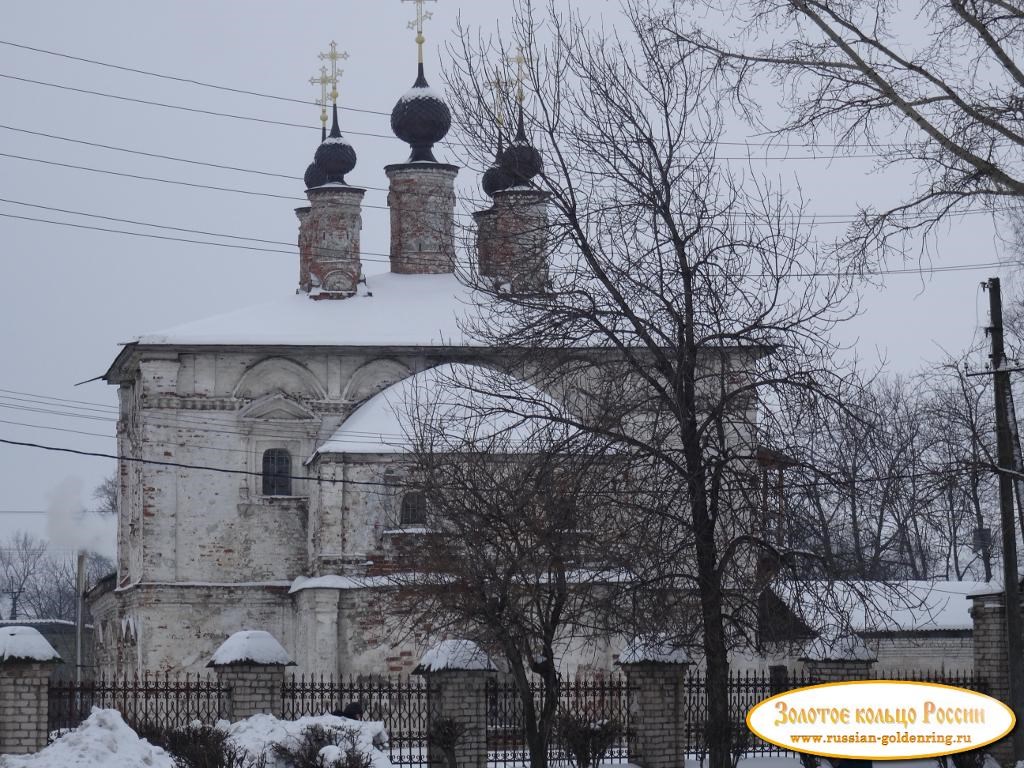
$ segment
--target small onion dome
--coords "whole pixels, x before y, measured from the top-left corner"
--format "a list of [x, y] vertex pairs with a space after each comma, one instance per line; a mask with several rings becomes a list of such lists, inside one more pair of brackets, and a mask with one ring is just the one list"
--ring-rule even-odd
[[[314, 158], [314, 163], [326, 177], [321, 183], [346, 183], [343, 177], [355, 167], [357, 160], [356, 154], [353, 148], [341, 134], [338, 124], [337, 108], [335, 104], [332, 109], [333, 113], [333, 121], [330, 133], [317, 149]], [[307, 186], [310, 173], [307, 168]]]
[[304, 176], [304, 181], [307, 189], [311, 189], [327, 183], [328, 179], [326, 172], [314, 162], [307, 167]]
[[525, 133], [522, 104], [519, 108], [518, 126], [516, 137], [510, 144], [508, 148], [501, 153], [499, 160], [502, 167], [512, 178], [512, 186], [523, 185], [543, 171], [543, 159], [539, 151], [529, 143]]
[[437, 162], [432, 152], [433, 145], [445, 137], [451, 126], [451, 115], [448, 107], [436, 92], [430, 88], [425, 78], [423, 64], [419, 63], [418, 76], [412, 88], [398, 100], [391, 113], [391, 127], [396, 136], [411, 146], [412, 152], [408, 162]]
[[515, 181], [513, 176], [503, 167], [499, 164], [495, 163], [486, 170], [482, 177], [482, 189], [489, 197], [493, 197], [495, 193], [506, 189], [514, 185]]

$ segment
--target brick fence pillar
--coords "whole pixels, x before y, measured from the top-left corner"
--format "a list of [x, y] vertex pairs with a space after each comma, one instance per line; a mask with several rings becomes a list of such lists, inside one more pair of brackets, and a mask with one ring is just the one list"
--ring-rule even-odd
[[671, 648], [659, 640], [636, 639], [629, 644], [617, 660], [626, 675], [631, 694], [631, 708], [630, 717], [632, 728], [629, 745], [630, 761], [646, 768], [679, 768], [683, 766], [685, 753], [686, 718], [684, 682], [691, 662], [683, 650]]
[[61, 663], [60, 656], [36, 629], [28, 627], [6, 627], [0, 630], [0, 754], [31, 754], [46, 746], [48, 731], [48, 693], [50, 676], [56, 663]]
[[[487, 768], [487, 685], [495, 676], [496, 669], [492, 661], [475, 643], [465, 640], [445, 640], [427, 651], [414, 671], [426, 677], [431, 703], [429, 710], [428, 733], [432, 732], [435, 724], [442, 718], [454, 720], [459, 733], [452, 752], [430, 738], [428, 745], [428, 763], [433, 766], [445, 766], [449, 768]], [[454, 767], [449, 763], [454, 757]]]
[[269, 714], [279, 717], [283, 714], [282, 692], [285, 667], [294, 665], [287, 653], [274, 637], [265, 631], [246, 630], [235, 633], [220, 646], [207, 665], [215, 670], [219, 684], [229, 690], [226, 718], [233, 723], [256, 714]]
[[[1009, 705], [1007, 637], [1006, 631], [1005, 596], [1003, 592], [972, 595], [971, 615], [973, 622], [973, 642], [974, 672], [982, 681], [987, 694]], [[1008, 737], [983, 748], [1003, 766], [1014, 765], [1012, 739]]]

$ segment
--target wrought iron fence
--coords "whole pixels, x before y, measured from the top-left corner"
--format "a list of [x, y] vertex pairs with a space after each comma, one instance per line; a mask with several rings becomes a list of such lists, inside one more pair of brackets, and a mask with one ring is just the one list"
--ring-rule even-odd
[[361, 705], [363, 720], [383, 721], [389, 735], [388, 752], [392, 764], [398, 766], [417, 766], [427, 764], [427, 736], [431, 691], [423, 679], [379, 676], [359, 677], [338, 680], [322, 677], [291, 677], [285, 680], [282, 689], [283, 718], [294, 719], [307, 715], [321, 715], [339, 711], [352, 702]]
[[[560, 687], [558, 706], [559, 712], [581, 723], [596, 726], [612, 724], [618, 733], [603, 762], [626, 763], [629, 757], [628, 740], [630, 729], [630, 690], [624, 678], [613, 677], [605, 679], [563, 681]], [[522, 695], [512, 680], [491, 680], [486, 689], [486, 709], [488, 764], [498, 766], [529, 765], [529, 755], [525, 735]], [[548, 756], [551, 764], [572, 764], [567, 748], [556, 732], [549, 743]], [[532, 681], [529, 687], [536, 707], [541, 707], [544, 701], [545, 691], [540, 681]]]
[[128, 724], [134, 729], [165, 728], [180, 729], [197, 720], [205, 724], [212, 724], [226, 715], [229, 689], [220, 685], [214, 676], [188, 675], [173, 676], [147, 673], [140, 677], [124, 677], [77, 682], [58, 680], [51, 681], [48, 696], [49, 701], [48, 728], [51, 735], [56, 731], [76, 727], [88, 717], [93, 707], [117, 709]]
[[[786, 750], [755, 737], [745, 726], [745, 716], [751, 707], [768, 697], [788, 690], [821, 682], [805, 671], [799, 672], [778, 670], [774, 672], [731, 672], [728, 683], [729, 717], [736, 752], [762, 754], [785, 754]], [[684, 735], [686, 752], [699, 755], [707, 751], [705, 733], [708, 716], [705, 674], [700, 671], [691, 671], [684, 680], [683, 695], [685, 718]], [[946, 684], [985, 692], [984, 681], [974, 673], [957, 671], [895, 671], [871, 671], [871, 679], [906, 680]]]

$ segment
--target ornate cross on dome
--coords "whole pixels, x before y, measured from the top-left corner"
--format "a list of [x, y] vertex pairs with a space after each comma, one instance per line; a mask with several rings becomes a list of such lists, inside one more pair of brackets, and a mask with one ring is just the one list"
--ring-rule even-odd
[[492, 88], [493, 92], [495, 121], [499, 129], [499, 141], [500, 139], [500, 133], [505, 124], [503, 104], [508, 83], [502, 76], [500, 69], [496, 69], [494, 79], [485, 83]]
[[416, 6], [416, 18], [407, 25], [409, 29], [415, 29], [417, 33], [416, 40], [418, 47], [418, 59], [419, 63], [423, 63], [423, 47], [425, 40], [423, 33], [423, 22], [428, 19], [432, 18], [432, 13], [424, 10], [424, 2], [435, 2], [438, 0], [402, 0], [402, 2], [413, 2]]
[[338, 69], [338, 60], [347, 60], [350, 55], [346, 52], [338, 52], [336, 41], [330, 41], [330, 52], [323, 52], [318, 55], [321, 61], [329, 61], [331, 70], [330, 82], [332, 86], [331, 95], [332, 103], [337, 104], [338, 92], [337, 88], [339, 78], [343, 71]]
[[525, 73], [524, 68], [527, 62], [527, 58], [524, 55], [522, 46], [517, 46], [517, 53], [515, 57], [510, 57], [509, 61], [516, 65], [516, 70], [517, 92], [516, 98], [521, 106], [525, 98], [524, 87]]
[[[326, 106], [328, 92], [327, 87], [332, 84], [332, 77], [328, 75], [326, 66], [322, 66], [320, 70], [320, 75], [311, 77], [309, 81], [311, 85], [320, 85], [321, 91], [321, 97], [316, 103], [321, 106], [321, 112], [320, 119], [323, 127], [325, 130], [328, 117]], [[336, 83], [334, 87], [336, 90]]]

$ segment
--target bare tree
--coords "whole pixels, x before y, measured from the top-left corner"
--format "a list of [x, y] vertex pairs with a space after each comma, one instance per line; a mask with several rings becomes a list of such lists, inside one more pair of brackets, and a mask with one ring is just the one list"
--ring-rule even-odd
[[[945, 0], [936, 3], [836, 2], [829, 0], [747, 0], [723, 14], [705, 16], [705, 27], [691, 25], [690, 3], [674, 2], [661, 18], [662, 27], [674, 35], [681, 56], [704, 52], [725, 93], [748, 119], [779, 138], [786, 136], [836, 144], [836, 153], [862, 153], [866, 147], [877, 155], [879, 167], [910, 166], [917, 180], [899, 205], [881, 212], [867, 206], [849, 241], [860, 247], [888, 243], [892, 235], [926, 230], [950, 215], [971, 211], [1005, 213], [1024, 196], [1024, 71], [1024, 7], [1015, 0]], [[765, 108], [765, 82], [775, 82], [786, 113], [777, 123]]]
[[412, 417], [414, 450], [409, 470], [412, 484], [425, 495], [427, 532], [404, 554], [401, 571], [395, 576], [399, 612], [413, 628], [429, 627], [432, 634], [470, 638], [492, 653], [515, 685], [522, 710], [525, 736], [532, 768], [544, 768], [560, 700], [559, 661], [566, 649], [582, 639], [609, 633], [607, 622], [619, 571], [613, 567], [627, 529], [615, 515], [623, 486], [619, 463], [607, 441], [551, 422], [547, 412], [558, 412], [553, 401], [529, 385], [504, 373], [456, 367], [450, 375], [432, 377], [432, 391], [421, 393]]
[[104, 479], [93, 491], [93, 498], [97, 503], [94, 511], [102, 514], [117, 515], [118, 479], [116, 473]]
[[42, 575], [41, 570], [47, 558], [46, 545], [45, 541], [36, 538], [25, 532], [18, 532], [0, 544], [0, 578], [3, 582], [3, 591], [10, 595], [11, 603], [9, 619], [19, 619], [19, 613], [23, 616], [27, 613], [22, 604], [25, 595]]
[[[758, 403], [785, 410], [794, 401], [830, 401], [840, 384], [830, 330], [857, 309], [850, 266], [831, 257], [801, 225], [801, 205], [765, 178], [731, 172], [715, 160], [723, 119], [702, 52], [679, 56], [679, 48], [651, 30], [658, 17], [647, 4], [626, 5], [627, 29], [612, 33], [598, 32], [577, 16], [551, 6], [542, 17], [530, 2], [517, 3], [510, 42], [521, 47], [528, 72], [526, 133], [532, 136], [548, 161], [542, 175], [516, 181], [549, 194], [550, 221], [529, 218], [535, 242], [544, 242], [551, 275], [532, 290], [479, 281], [490, 296], [485, 313], [501, 323], [482, 322], [472, 330], [490, 346], [509, 352], [528, 350], [517, 365], [544, 390], [573, 393], [573, 412], [553, 416], [568, 427], [617, 444], [638, 501], [630, 575], [639, 626], [662, 626], [678, 644], [688, 644], [706, 663], [708, 706], [707, 741], [713, 768], [729, 765], [731, 732], [727, 692], [729, 648], [750, 641], [754, 596], [765, 581], [757, 563], [770, 560], [773, 572], [814, 568], [817, 559], [777, 541], [763, 531], [754, 461], [759, 445]], [[490, 162], [495, 121], [487, 86], [496, 66], [512, 79], [507, 46], [466, 32], [448, 79], [462, 138], [481, 165]]]

